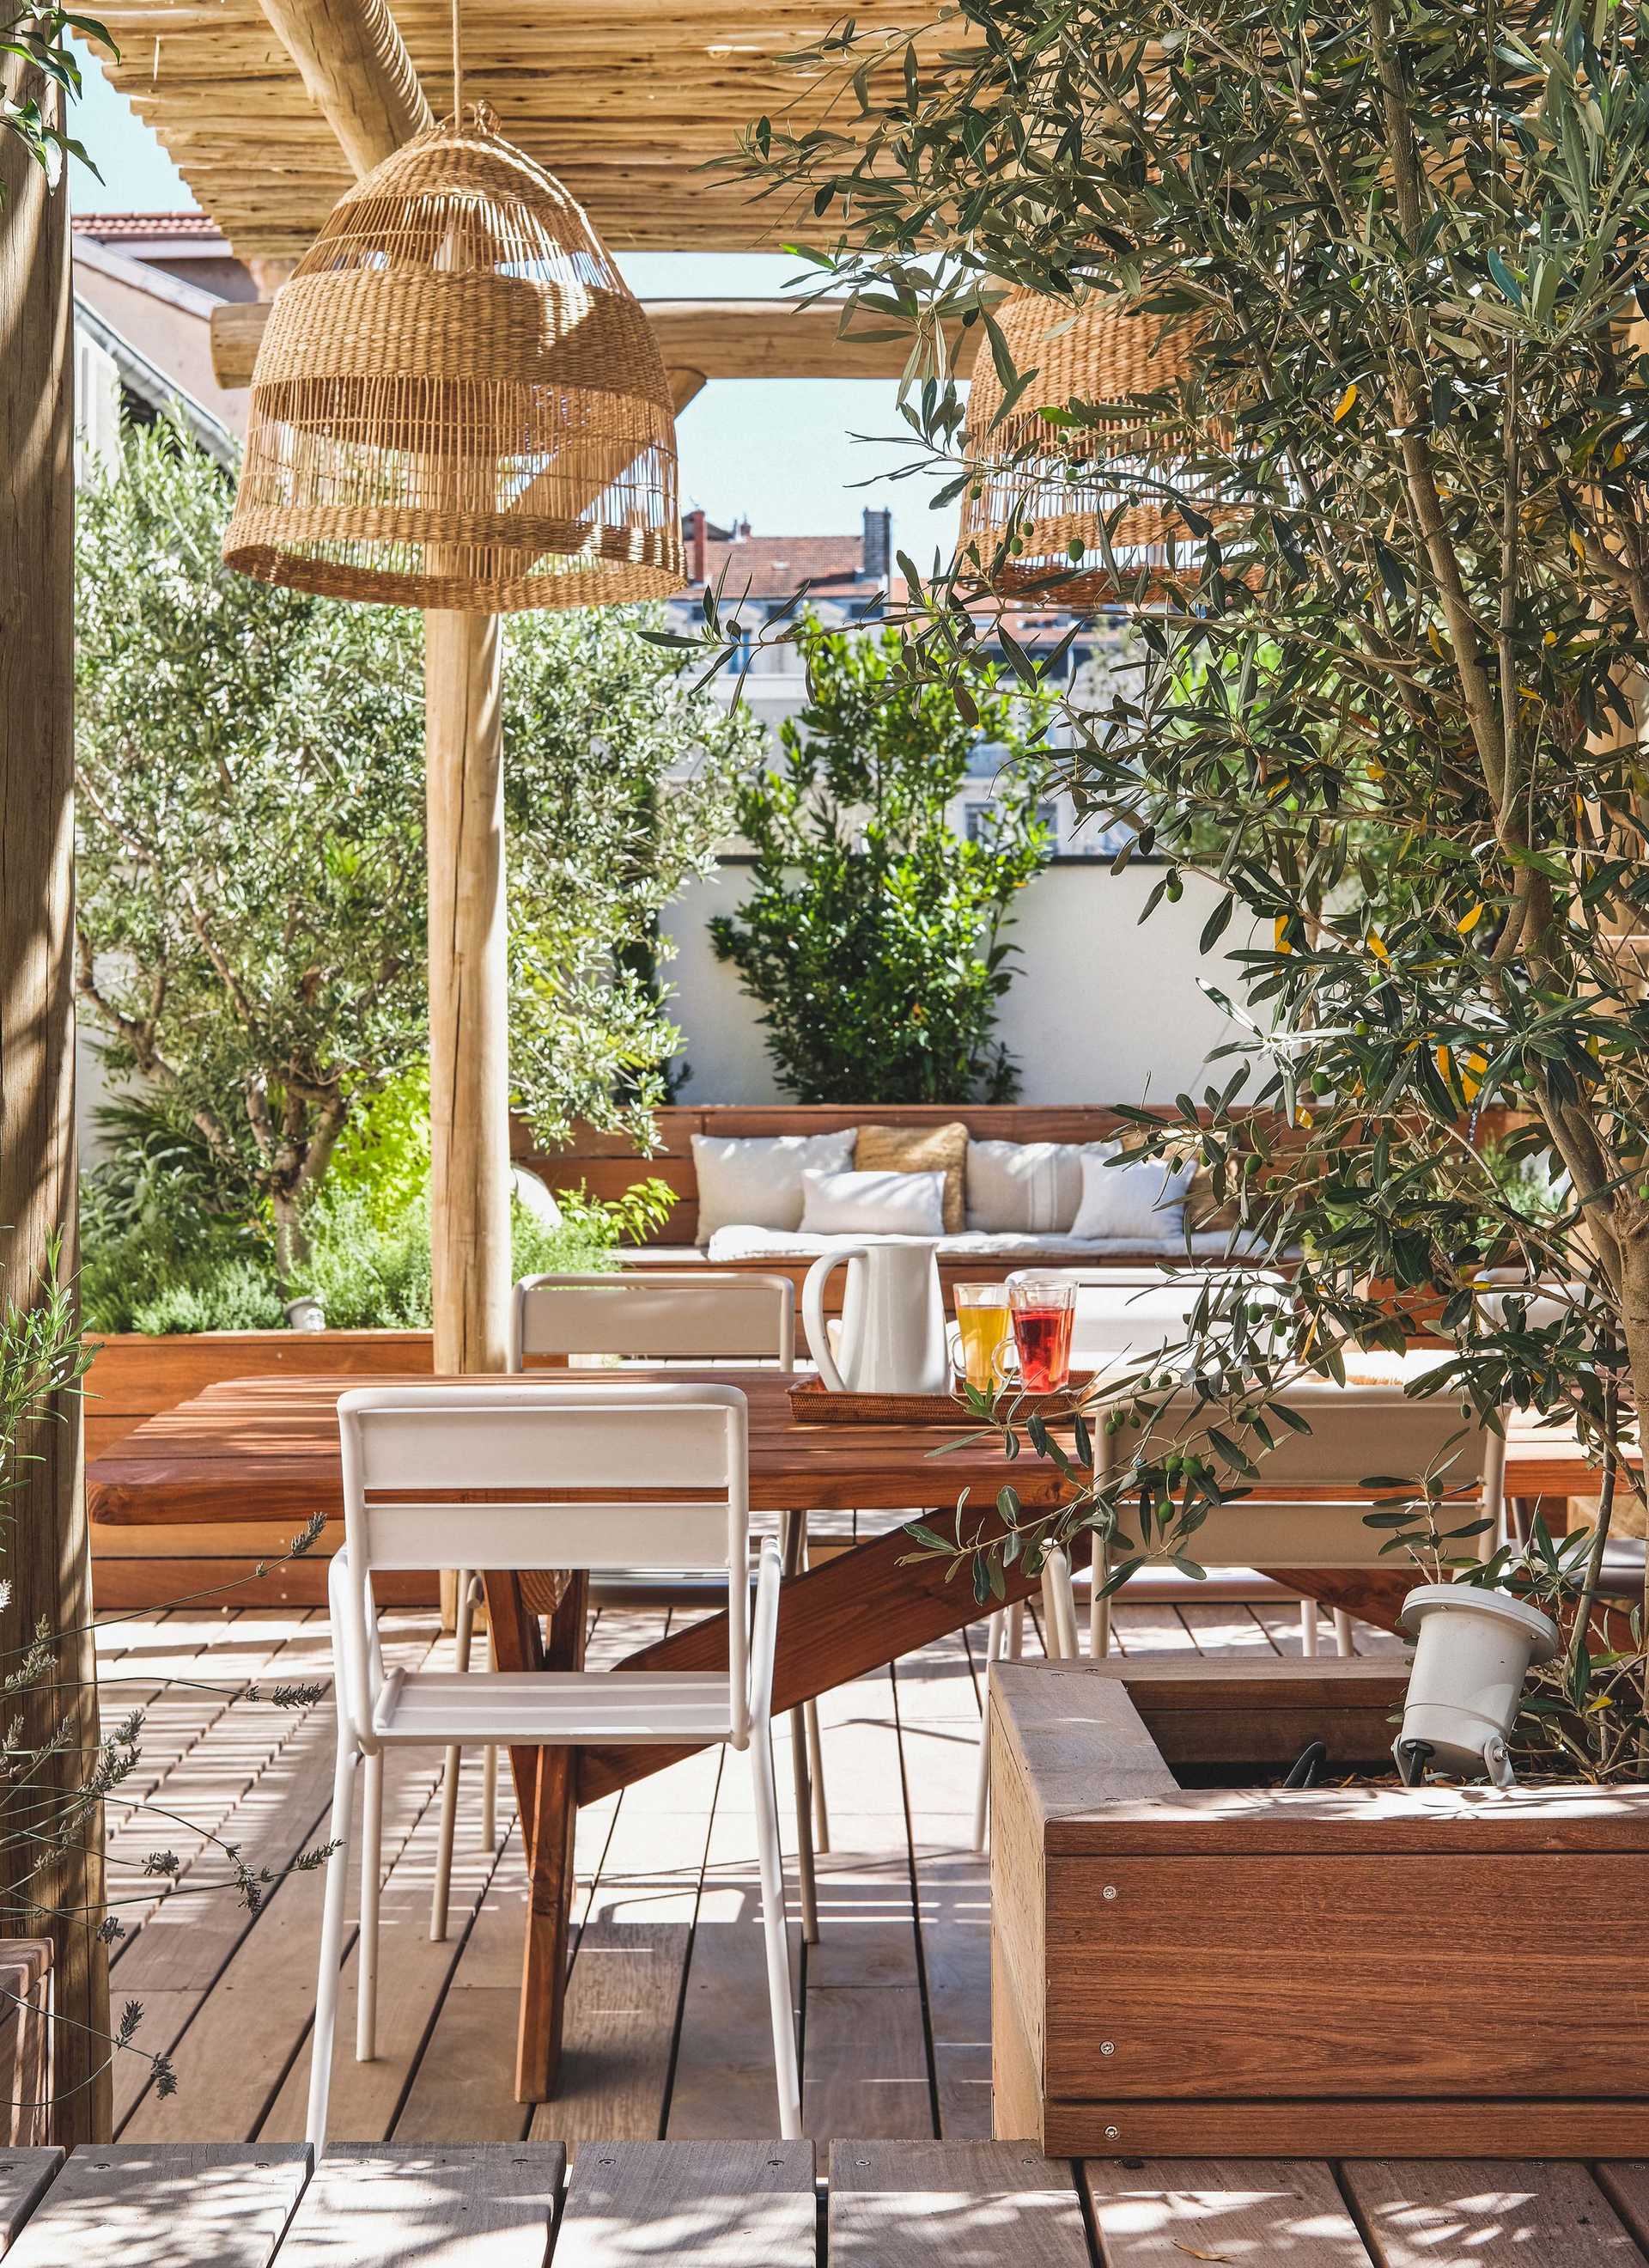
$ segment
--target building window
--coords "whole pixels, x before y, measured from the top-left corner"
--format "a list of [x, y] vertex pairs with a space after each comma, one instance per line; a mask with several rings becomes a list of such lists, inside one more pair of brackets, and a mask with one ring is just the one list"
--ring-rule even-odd
[[[990, 815], [995, 807], [992, 800], [968, 800], [964, 806], [964, 827], [966, 838], [973, 843], [982, 840], [987, 832]], [[1056, 804], [1049, 799], [1038, 805], [1036, 820], [1048, 832], [1050, 841], [1056, 845], [1058, 839], [1058, 814]]]

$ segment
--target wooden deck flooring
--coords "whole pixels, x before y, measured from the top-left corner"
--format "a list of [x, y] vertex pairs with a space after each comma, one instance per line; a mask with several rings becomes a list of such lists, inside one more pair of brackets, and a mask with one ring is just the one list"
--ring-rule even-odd
[[1042, 2159], [1029, 2145], [838, 2139], [826, 2154], [807, 2142], [594, 2140], [565, 2152], [559, 2144], [334, 2145], [317, 2166], [302, 2145], [140, 2144], [0, 2152], [0, 2247], [11, 2268], [118, 2261], [121, 2268], [1174, 2268], [1187, 2260], [1317, 2268], [1645, 2268], [1649, 2252], [1649, 2168], [1641, 2163], [1134, 2161], [1120, 2163]]
[[591, 2141], [571, 2150], [541, 2143], [342, 2143], [316, 2164], [296, 2143], [148, 2143], [0, 2153], [0, 2248], [14, 2268], [78, 2268], [82, 2261], [121, 2261], [121, 2268], [1176, 2268], [1186, 2260], [1286, 2264], [1286, 2268], [1645, 2268], [1649, 2243], [1649, 2166], [1290, 2161], [1155, 2159], [1116, 2165], [1040, 2157], [1027, 2143], [836, 2141], [827, 2154], [806, 2141]]
[[[329, 2124], [333, 2139], [360, 2143], [762, 2138], [775, 2127], [753, 1817], [745, 1759], [718, 1749], [686, 1760], [579, 1815], [578, 1899], [563, 2080], [556, 2102], [534, 2112], [513, 2101], [510, 2079], [523, 1929], [524, 1877], [502, 1772], [498, 1850], [480, 1848], [480, 1760], [464, 1773], [449, 1938], [428, 1939], [438, 1759], [401, 1752], [386, 1760], [379, 2060], [362, 2066], [353, 2058], [353, 1962], [346, 1971]], [[179, 2092], [162, 2100], [141, 2057], [123, 2055], [116, 2073], [116, 2134], [125, 2143], [286, 2143], [301, 2138], [321, 1901], [320, 1873], [285, 1871], [325, 1837], [333, 1756], [329, 1704], [283, 1709], [271, 1697], [276, 1683], [328, 1679], [330, 1653], [323, 1614], [184, 1609], [110, 1624], [99, 1649], [106, 1724], [133, 1705], [146, 1709], [142, 1773], [121, 1792], [152, 1808], [110, 1817], [111, 1895], [129, 1933], [114, 1948], [113, 2002], [142, 2002], [141, 2048], [173, 2054]], [[982, 2138], [990, 2132], [988, 1866], [968, 1850], [980, 1706], [982, 1633], [941, 1642], [821, 1699], [833, 1849], [820, 1858], [821, 1943], [792, 1942], [802, 2032], [805, 2130], [813, 2141]], [[1297, 1609], [1190, 1602], [1120, 1608], [1115, 1624], [1123, 1652], [1300, 1651]], [[447, 1648], [430, 1615], [386, 1614], [385, 1653], [391, 1663], [440, 1665]], [[621, 1655], [666, 1627], [663, 1610], [607, 1608], [595, 1620], [590, 1658]], [[277, 1877], [255, 1917], [228, 1889], [225, 1844]], [[143, 1874], [144, 1857], [164, 1847], [182, 1863], [174, 1889]], [[1387, 1652], [1397, 1641], [1358, 1626], [1359, 1647]], [[780, 1726], [779, 1778], [788, 1785], [788, 1726]]]

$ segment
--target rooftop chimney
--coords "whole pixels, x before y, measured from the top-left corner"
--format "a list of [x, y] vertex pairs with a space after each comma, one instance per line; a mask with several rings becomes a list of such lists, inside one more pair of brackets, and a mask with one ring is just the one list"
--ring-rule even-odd
[[863, 548], [862, 571], [865, 577], [887, 585], [891, 577], [893, 548], [890, 509], [877, 510], [867, 508], [863, 512]]
[[707, 578], [707, 515], [700, 507], [683, 516], [682, 528], [689, 579], [696, 584], [703, 584]]

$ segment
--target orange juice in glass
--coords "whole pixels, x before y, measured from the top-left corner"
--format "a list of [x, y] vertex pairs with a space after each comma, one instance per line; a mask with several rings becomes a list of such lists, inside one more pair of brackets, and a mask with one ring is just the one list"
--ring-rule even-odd
[[1011, 1344], [1011, 1326], [1006, 1286], [999, 1283], [960, 1283], [955, 1286], [954, 1298], [959, 1332], [961, 1375], [968, 1385], [983, 1392], [993, 1391], [1003, 1384], [1006, 1355]]

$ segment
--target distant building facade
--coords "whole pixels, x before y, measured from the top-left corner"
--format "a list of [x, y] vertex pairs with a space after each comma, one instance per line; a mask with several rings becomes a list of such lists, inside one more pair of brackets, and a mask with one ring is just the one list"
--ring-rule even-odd
[[[726, 702], [740, 696], [770, 729], [799, 712], [806, 702], [806, 680], [795, 646], [760, 644], [762, 629], [781, 617], [793, 618], [795, 593], [806, 584], [806, 606], [829, 629], [872, 628], [907, 592], [897, 569], [891, 512], [866, 508], [858, 536], [767, 536], [755, 534], [747, 519], [723, 528], [696, 509], [682, 522], [688, 589], [666, 605], [674, 626], [688, 635], [703, 629], [705, 590], [716, 591], [724, 623], [737, 619], [747, 633], [734, 642], [717, 688]], [[1088, 625], [1066, 652], [1058, 675], [1071, 707], [1093, 711], [1106, 704], [1128, 661], [1131, 634], [1121, 615]], [[1005, 750], [983, 741], [970, 757], [968, 783], [951, 813], [952, 824], [965, 835], [976, 835], [987, 820]], [[1078, 823], [1070, 797], [1058, 793], [1043, 807], [1058, 856], [1098, 858], [1113, 857], [1119, 839], [1112, 831]], [[1009, 609], [1006, 628], [1021, 648], [1039, 659], [1051, 654], [1069, 630], [1070, 616], [1054, 608]]]

